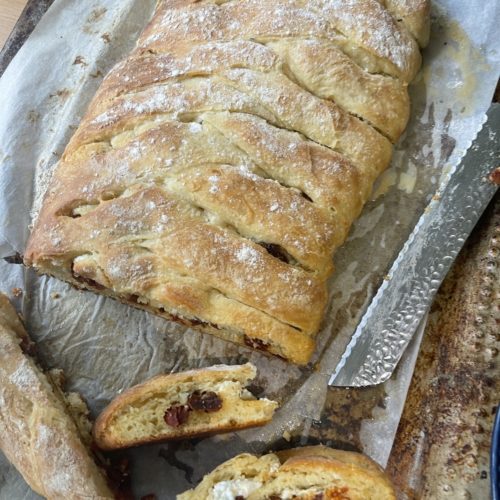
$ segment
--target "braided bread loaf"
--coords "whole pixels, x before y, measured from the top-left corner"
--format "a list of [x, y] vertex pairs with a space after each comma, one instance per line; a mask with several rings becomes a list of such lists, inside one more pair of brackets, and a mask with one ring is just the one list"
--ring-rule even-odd
[[25, 254], [25, 262], [43, 272], [230, 340], [278, 355], [297, 363], [308, 363], [327, 301], [326, 279], [332, 274], [332, 252], [345, 240], [352, 222], [358, 216], [377, 176], [390, 164], [392, 146], [406, 126], [410, 110], [407, 87], [421, 64], [418, 40], [424, 44], [427, 36], [428, 0], [162, 0], [132, 53], [108, 74], [66, 150], [54, 176]]

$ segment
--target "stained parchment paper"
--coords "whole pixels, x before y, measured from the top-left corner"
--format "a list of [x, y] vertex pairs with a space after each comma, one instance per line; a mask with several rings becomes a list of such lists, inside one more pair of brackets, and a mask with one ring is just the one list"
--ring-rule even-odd
[[[280, 400], [281, 408], [270, 426], [200, 440], [143, 447], [130, 452], [134, 489], [137, 497], [155, 492], [159, 498], [170, 498], [190, 487], [217, 464], [242, 451], [261, 452], [272, 448], [318, 441], [364, 451], [384, 465], [389, 454], [418, 351], [422, 327], [417, 334], [392, 379], [381, 387], [367, 390], [327, 389], [327, 382], [361, 316], [420, 215], [451, 167], [458, 162], [482, 125], [499, 75], [500, 61], [497, 31], [500, 24], [500, 7], [495, 0], [436, 0], [433, 6], [432, 44], [424, 51], [424, 67], [411, 88], [413, 112], [408, 131], [396, 147], [393, 164], [376, 184], [372, 199], [351, 232], [348, 242], [335, 256], [336, 273], [330, 283], [331, 300], [324, 327], [319, 336], [314, 369], [302, 368], [235, 346], [93, 294], [74, 290], [65, 284], [0, 261], [0, 289], [9, 293], [15, 286], [23, 289], [23, 296], [15, 300], [47, 366], [64, 368], [71, 390], [82, 392], [95, 416], [117, 392], [157, 374], [223, 362], [232, 364], [250, 360], [259, 367], [258, 384], [264, 388], [266, 396]], [[82, 2], [56, 0], [0, 80], [0, 257], [24, 250], [32, 215], [37, 210], [53, 168], [105, 73], [130, 50], [153, 10], [156, 0], [94, 0]], [[0, 455], [0, 499], [35, 498], [14, 469]]]

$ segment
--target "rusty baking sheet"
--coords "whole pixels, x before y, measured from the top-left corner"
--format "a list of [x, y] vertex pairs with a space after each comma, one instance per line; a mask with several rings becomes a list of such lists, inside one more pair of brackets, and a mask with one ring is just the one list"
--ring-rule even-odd
[[[494, 421], [500, 402], [500, 365], [498, 357], [500, 350], [500, 192], [498, 192], [483, 215], [441, 287], [433, 305], [405, 406], [387, 468], [397, 487], [400, 499], [467, 498], [487, 498], [491, 497], [490, 458], [490, 442]], [[494, 102], [500, 102], [500, 81], [494, 96]]]
[[469, 499], [489, 498], [489, 462], [490, 440], [495, 413], [500, 400], [500, 365], [498, 357], [500, 346], [500, 192], [492, 202], [464, 248], [442, 286], [433, 305], [408, 397], [388, 466], [388, 470], [398, 487], [401, 499], [421, 498], [426, 499]]

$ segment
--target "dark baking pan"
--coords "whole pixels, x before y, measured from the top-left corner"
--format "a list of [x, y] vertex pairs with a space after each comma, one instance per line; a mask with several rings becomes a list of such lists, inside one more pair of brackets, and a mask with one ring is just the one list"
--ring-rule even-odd
[[26, 5], [15, 26], [0, 53], [0, 77], [10, 62], [24, 43], [42, 17], [48, 9], [54, 0], [29, 0]]
[[496, 415], [492, 436], [490, 469], [492, 498], [494, 500], [500, 500], [500, 406], [497, 406]]

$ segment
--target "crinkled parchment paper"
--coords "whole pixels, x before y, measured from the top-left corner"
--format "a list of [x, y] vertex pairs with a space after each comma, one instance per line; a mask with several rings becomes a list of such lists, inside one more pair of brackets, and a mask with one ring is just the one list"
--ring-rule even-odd
[[[47, 367], [59, 366], [66, 371], [70, 389], [82, 392], [95, 416], [117, 392], [159, 373], [209, 365], [216, 362], [237, 363], [251, 360], [259, 367], [258, 383], [269, 397], [278, 399], [282, 405], [271, 426], [194, 441], [145, 447], [130, 452], [135, 493], [139, 496], [155, 492], [160, 498], [173, 498], [222, 461], [242, 451], [263, 451], [288, 444], [283, 435], [295, 444], [319, 440], [348, 448], [362, 449], [384, 465], [387, 459], [413, 370], [422, 330], [417, 334], [392, 379], [381, 387], [361, 390], [327, 389], [327, 380], [369, 302], [420, 215], [450, 169], [460, 159], [480, 128], [498, 78], [500, 63], [496, 35], [500, 20], [500, 8], [496, 0], [436, 0], [434, 5], [432, 42], [424, 54], [424, 67], [411, 89], [414, 116], [404, 137], [396, 147], [393, 164], [375, 186], [373, 198], [354, 227], [348, 241], [335, 257], [336, 273], [331, 281], [331, 304], [318, 343], [315, 369], [300, 368], [193, 331], [88, 292], [75, 291], [65, 284], [0, 261], [0, 289], [9, 293], [14, 286], [25, 291], [17, 303]], [[0, 256], [22, 253], [27, 238], [32, 210], [39, 204], [51, 172], [106, 71], [130, 49], [153, 11], [156, 0], [91, 0], [83, 2], [56, 0], [0, 80]], [[36, 498], [2, 456], [0, 460], [0, 499]]]

